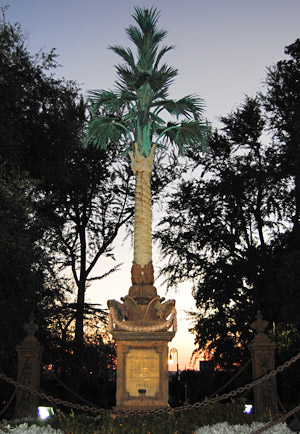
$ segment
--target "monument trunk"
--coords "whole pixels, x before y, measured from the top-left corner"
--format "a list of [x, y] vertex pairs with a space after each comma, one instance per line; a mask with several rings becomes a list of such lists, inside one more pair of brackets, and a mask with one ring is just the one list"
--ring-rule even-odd
[[168, 406], [168, 343], [174, 337], [176, 330], [176, 313], [174, 300], [165, 301], [157, 293], [154, 283], [154, 277], [152, 261], [151, 218], [151, 176], [154, 148], [153, 144], [149, 157], [143, 157], [136, 146], [134, 156], [130, 154], [133, 170], [136, 180], [134, 240], [134, 255], [132, 269], [132, 284], [127, 295], [121, 299], [122, 303], [115, 300], [108, 300], [109, 314], [109, 329], [117, 343], [117, 386], [116, 409], [121, 410], [135, 409], [144, 410], [164, 407]]

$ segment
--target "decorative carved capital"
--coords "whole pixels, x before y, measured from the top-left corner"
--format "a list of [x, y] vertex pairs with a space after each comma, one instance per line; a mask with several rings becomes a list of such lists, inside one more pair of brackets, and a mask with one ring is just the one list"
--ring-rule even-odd
[[137, 143], [135, 143], [135, 153], [133, 156], [132, 152], [128, 152], [131, 160], [131, 164], [133, 172], [135, 175], [139, 172], [140, 173], [146, 173], [151, 174], [152, 170], [153, 160], [154, 156], [155, 144], [153, 144], [150, 153], [148, 157], [144, 157], [139, 151]]
[[138, 284], [138, 285], [143, 283], [153, 285], [154, 281], [154, 271], [152, 261], [143, 267], [134, 262], [133, 263], [131, 270], [131, 277], [132, 283], [133, 285]]

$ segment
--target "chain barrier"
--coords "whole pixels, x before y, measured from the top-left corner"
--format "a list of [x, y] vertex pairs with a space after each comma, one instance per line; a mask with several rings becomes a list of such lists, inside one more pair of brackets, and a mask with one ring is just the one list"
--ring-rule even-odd
[[[39, 392], [27, 386], [25, 386], [10, 378], [9, 378], [4, 374], [0, 374], [0, 379], [5, 381], [24, 391], [35, 395], [50, 402], [60, 405], [79, 410], [96, 414], [105, 414], [134, 415], [143, 415], [158, 414], [171, 413], [193, 409], [198, 409], [205, 406], [210, 405], [223, 400], [234, 397], [246, 391], [250, 391], [254, 387], [276, 375], [279, 372], [281, 372], [295, 362], [300, 359], [300, 352], [282, 365], [250, 383], [249, 383], [244, 386], [225, 394], [193, 404], [187, 404], [182, 407], [170, 408], [171, 407], [152, 410], [124, 410], [120, 411], [100, 409], [96, 407], [71, 403], [71, 402], [63, 400], [46, 395], [45, 393]], [[272, 426], [286, 419], [300, 408], [300, 405], [285, 415], [273, 422], [272, 421]], [[264, 431], [257, 431], [257, 434]]]
[[5, 405], [0, 412], [0, 417], [6, 412], [13, 400], [16, 394], [16, 389], [15, 389], [12, 394], [11, 396]]
[[300, 410], [300, 404], [293, 409], [279, 418], [274, 421], [273, 421], [261, 428], [257, 430], [250, 433], [251, 434], [259, 434], [265, 431], [278, 424], [279, 423], [283, 422], [295, 413]]
[[216, 396], [236, 379], [241, 373], [245, 371], [245, 370], [249, 365], [252, 361], [251, 358], [250, 358], [237, 373], [224, 384], [216, 391], [209, 396], [208, 399], [210, 399]]
[[38, 391], [31, 388], [27, 386], [23, 385], [16, 381], [8, 377], [4, 374], [0, 374], [0, 379], [1, 379], [28, 393], [38, 396], [39, 398], [47, 400], [49, 402], [54, 403], [58, 405], [62, 405], [71, 408], [88, 412], [97, 413], [102, 414], [109, 413], [112, 411], [108, 410], [101, 409], [94, 407], [90, 407], [86, 405], [75, 404], [68, 401], [62, 400]]
[[66, 390], [78, 399], [83, 402], [87, 405], [89, 406], [93, 406], [93, 404], [89, 401], [84, 398], [78, 394], [70, 388], [57, 377], [53, 371], [48, 371], [47, 370], [46, 375], [51, 377]]
[[[281, 413], [285, 414], [286, 412], [287, 414], [287, 411], [283, 405], [277, 393], [277, 402], [281, 410]], [[298, 426], [300, 426], [300, 421], [298, 416], [294, 414], [293, 415], [293, 420], [294, 418]], [[296, 409], [295, 411], [297, 411]]]
[[[0, 416], [1, 418], [2, 414], [6, 414], [5, 413], [13, 401], [14, 397], [15, 398], [17, 390], [16, 386], [11, 396], [5, 405], [0, 412]], [[25, 366], [24, 364], [20, 377], [22, 379], [25, 372]], [[0, 427], [1, 429], [1, 425]]]
[[234, 397], [246, 391], [250, 391], [254, 387], [276, 375], [279, 372], [281, 372], [288, 367], [293, 363], [300, 359], [300, 352], [282, 365], [250, 383], [247, 384], [235, 390], [217, 397], [197, 403], [190, 405], [186, 405], [183, 407], [179, 407], [172, 410], [177, 411], [193, 408], [199, 408], [203, 406], [211, 404], [230, 398]]

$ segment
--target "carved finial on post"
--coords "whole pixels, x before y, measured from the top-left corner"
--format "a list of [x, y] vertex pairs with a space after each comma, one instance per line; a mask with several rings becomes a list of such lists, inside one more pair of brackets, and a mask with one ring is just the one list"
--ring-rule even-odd
[[256, 321], [255, 321], [251, 324], [251, 328], [255, 330], [257, 334], [264, 333], [265, 333], [265, 329], [267, 328], [268, 324], [268, 323], [265, 319], [264, 321], [260, 311], [258, 311], [256, 317]]
[[34, 321], [34, 317], [32, 312], [30, 315], [29, 322], [24, 325], [23, 329], [27, 332], [27, 336], [35, 336], [35, 333], [38, 331], [39, 327]]

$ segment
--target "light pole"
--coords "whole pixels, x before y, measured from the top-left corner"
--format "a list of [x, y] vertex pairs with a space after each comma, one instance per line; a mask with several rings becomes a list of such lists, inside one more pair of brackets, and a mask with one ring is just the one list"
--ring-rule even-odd
[[176, 376], [177, 382], [176, 380], [177, 386], [177, 404], [178, 406], [180, 401], [179, 396], [179, 382], [180, 378], [179, 367], [178, 355], [178, 351], [176, 348], [172, 348], [170, 351], [169, 360], [172, 364], [173, 360], [173, 355], [176, 354]]
[[173, 359], [172, 355], [175, 354], [176, 354], [176, 366], [177, 378], [178, 382], [180, 378], [179, 369], [178, 354], [178, 350], [176, 348], [172, 348], [170, 351], [169, 361], [173, 361]]

